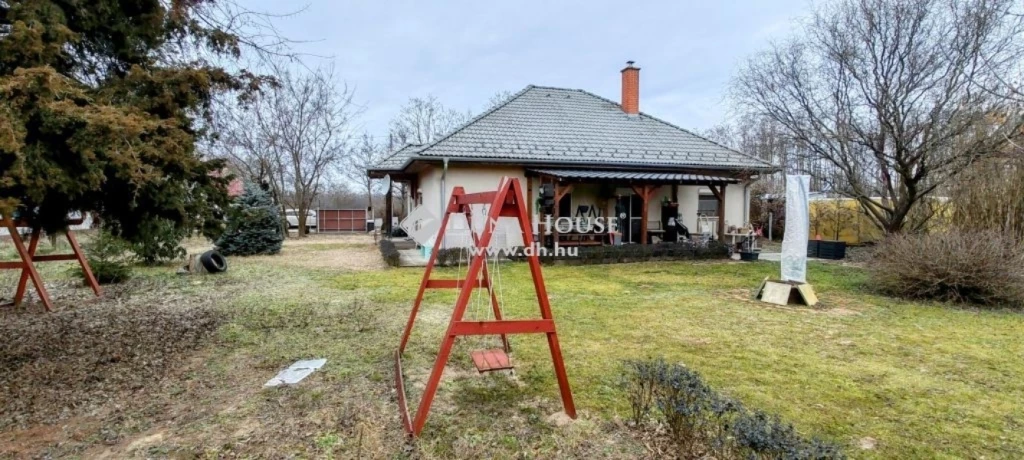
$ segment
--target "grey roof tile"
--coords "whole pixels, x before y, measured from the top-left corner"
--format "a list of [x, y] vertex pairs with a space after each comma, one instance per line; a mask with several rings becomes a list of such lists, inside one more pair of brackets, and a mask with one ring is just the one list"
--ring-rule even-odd
[[543, 169], [529, 168], [530, 172], [569, 179], [597, 179], [620, 180], [653, 180], [671, 182], [735, 183], [740, 180], [732, 177], [678, 173], [655, 173], [648, 171], [601, 170], [585, 169]]
[[378, 170], [401, 170], [415, 153], [418, 152], [421, 146], [416, 144], [407, 144], [379, 162], [377, 164], [373, 169]]
[[555, 164], [578, 163], [598, 167], [695, 167], [736, 170], [742, 169], [763, 170], [773, 168], [769, 163], [718, 144], [679, 127], [646, 114], [626, 115], [619, 104], [582, 90], [534, 86], [530, 85], [502, 104], [487, 111], [440, 139], [428, 145], [403, 148], [379, 164], [380, 169], [401, 169], [416, 159], [439, 159], [445, 157], [455, 160], [516, 161], [533, 164]]

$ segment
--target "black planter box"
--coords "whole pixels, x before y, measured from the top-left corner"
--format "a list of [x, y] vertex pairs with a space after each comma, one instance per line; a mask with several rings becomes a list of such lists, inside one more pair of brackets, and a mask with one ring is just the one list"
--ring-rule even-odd
[[807, 248], [807, 257], [818, 257], [820, 240], [809, 240]]
[[759, 257], [759, 253], [757, 252], [739, 252], [741, 261], [757, 261]]
[[834, 260], [840, 260], [845, 258], [846, 252], [846, 243], [843, 241], [817, 240], [810, 240], [808, 243], [807, 256], [811, 257]]

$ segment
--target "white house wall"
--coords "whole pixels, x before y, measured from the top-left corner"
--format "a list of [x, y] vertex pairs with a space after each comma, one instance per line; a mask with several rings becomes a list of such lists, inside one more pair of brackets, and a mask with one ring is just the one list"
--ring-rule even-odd
[[725, 190], [725, 224], [727, 229], [730, 226], [742, 227], [750, 219], [743, 213], [747, 207], [744, 186], [741, 184], [729, 184]]
[[[484, 192], [496, 190], [502, 178], [506, 176], [518, 178], [525, 194], [526, 192], [526, 180], [523, 168], [512, 166], [465, 167], [454, 164], [449, 164], [444, 183], [443, 200], [441, 186], [442, 171], [440, 167], [435, 167], [420, 174], [420, 189], [423, 194], [423, 204], [429, 207], [439, 217], [443, 216], [444, 210], [454, 188], [460, 186], [468, 193]], [[501, 217], [497, 224], [494, 243], [501, 243], [503, 239], [505, 247], [523, 246], [523, 241], [516, 218]], [[478, 229], [482, 228], [484, 205], [474, 206], [474, 226]], [[460, 222], [451, 222], [447, 232], [454, 232], [465, 224]], [[459, 244], [448, 239], [449, 245]]]
[[[442, 216], [452, 190], [455, 186], [462, 186], [468, 194], [495, 190], [502, 177], [507, 176], [519, 179], [525, 193], [527, 193], [527, 181], [523, 167], [509, 166], [465, 167], [450, 163], [445, 183], [444, 200], [441, 199], [441, 167], [433, 167], [420, 174], [419, 184], [423, 205], [428, 206], [438, 217]], [[731, 184], [726, 187], [725, 214], [726, 225], [741, 226], [749, 220], [744, 213], [749, 213], [749, 194], [742, 184]], [[679, 211], [683, 216], [682, 221], [692, 232], [697, 229], [697, 213], [700, 191], [708, 188], [700, 186], [678, 186]], [[602, 200], [598, 198], [600, 186], [593, 184], [574, 184], [571, 194], [571, 209], [575, 212], [579, 205], [598, 206]], [[660, 225], [662, 200], [671, 195], [671, 185], [658, 187], [648, 205], [648, 221], [652, 228]], [[507, 232], [507, 246], [522, 246], [522, 238], [514, 218], [500, 218], [498, 226], [499, 233]], [[539, 179], [533, 178], [532, 194], [525, 199], [534, 204], [539, 192]], [[613, 197], [600, 210], [602, 216], [608, 216], [614, 205]], [[631, 188], [616, 188], [615, 193], [622, 196], [634, 194]], [[532, 206], [534, 214], [533, 219], [536, 232], [538, 221], [536, 206]], [[482, 208], [473, 214], [480, 216]], [[475, 223], [478, 229], [481, 223]]]
[[683, 216], [682, 220], [683, 224], [692, 232], [696, 232], [698, 220], [697, 215], [700, 191], [704, 187], [696, 186], [680, 186], [678, 192], [679, 211]]

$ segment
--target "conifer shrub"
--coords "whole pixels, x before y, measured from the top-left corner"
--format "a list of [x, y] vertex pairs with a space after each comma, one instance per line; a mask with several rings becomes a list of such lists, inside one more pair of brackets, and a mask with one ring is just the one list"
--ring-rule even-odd
[[[127, 242], [111, 234], [105, 230], [99, 230], [94, 237], [83, 244], [83, 251], [92, 272], [99, 284], [110, 284], [123, 282], [131, 278], [132, 272], [131, 266], [135, 261], [130, 250], [132, 246]], [[87, 282], [84, 272], [76, 265], [71, 271], [82, 277], [83, 282]]]
[[181, 242], [192, 232], [187, 228], [178, 227], [171, 219], [155, 218], [141, 224], [138, 234], [146, 236], [144, 238], [131, 244], [131, 250], [137, 257], [139, 262], [145, 265], [155, 265], [182, 260], [188, 254]]
[[243, 256], [278, 253], [281, 249], [284, 237], [281, 230], [280, 215], [268, 193], [255, 185], [246, 183], [243, 194], [236, 198], [227, 214], [227, 227], [222, 235], [216, 240], [215, 244], [222, 255], [235, 256]]

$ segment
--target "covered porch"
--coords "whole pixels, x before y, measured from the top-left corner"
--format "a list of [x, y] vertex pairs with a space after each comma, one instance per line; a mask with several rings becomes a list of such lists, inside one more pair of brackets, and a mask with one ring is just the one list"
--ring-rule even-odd
[[[421, 201], [419, 194], [420, 181], [418, 174], [399, 172], [383, 173], [371, 171], [368, 176], [375, 179], [385, 179], [384, 211], [382, 218], [381, 232], [387, 239], [391, 236], [395, 226], [391, 217], [402, 216]], [[399, 190], [401, 195], [398, 201], [401, 205], [402, 213], [396, 212], [395, 190]], [[399, 188], [398, 184], [404, 185]]]
[[[689, 173], [673, 173], [645, 171], [535, 168], [525, 169], [529, 211], [534, 220], [534, 229], [548, 247], [557, 241], [560, 246], [630, 243], [647, 244], [669, 241], [729, 239], [729, 227], [742, 227], [746, 222], [748, 192], [741, 178], [701, 171]], [[595, 218], [614, 219], [616, 231], [606, 226], [603, 230], [591, 225]]]

